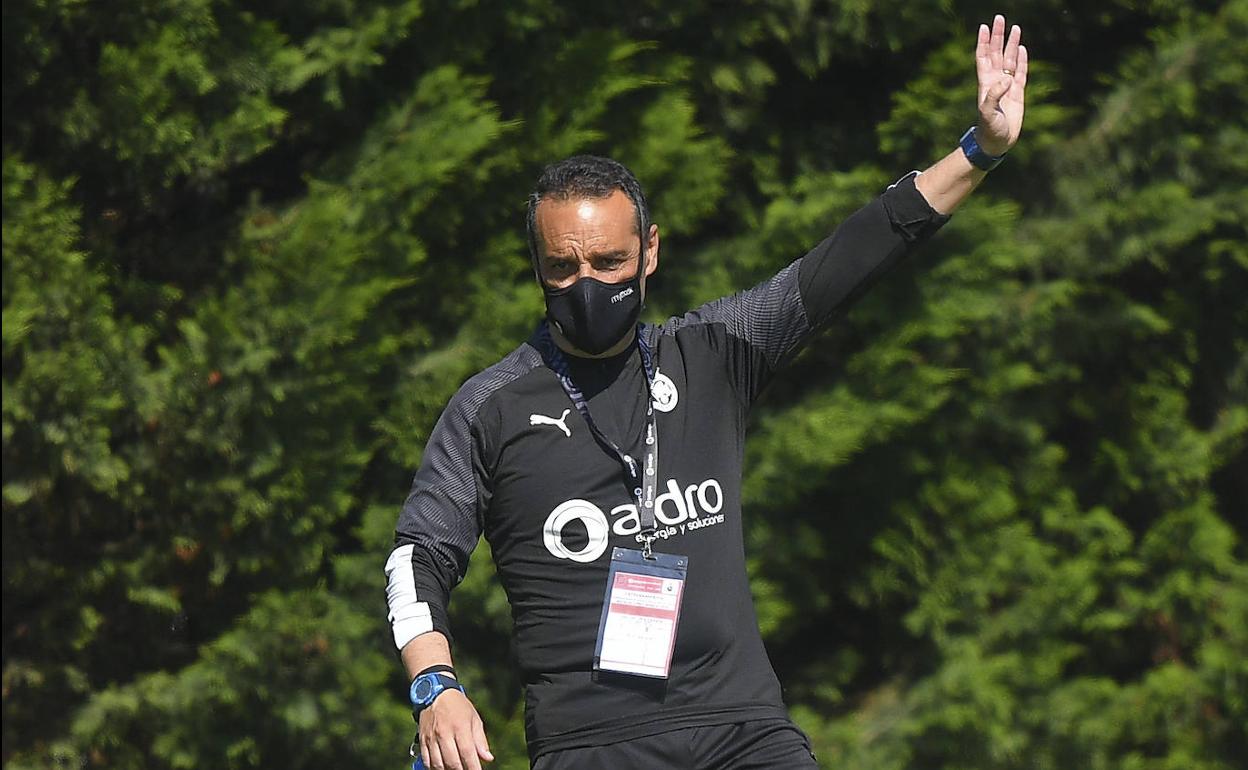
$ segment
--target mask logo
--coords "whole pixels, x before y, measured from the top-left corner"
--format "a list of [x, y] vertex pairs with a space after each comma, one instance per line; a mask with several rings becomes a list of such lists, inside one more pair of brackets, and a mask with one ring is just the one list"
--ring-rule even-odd
[[634, 292], [633, 288], [629, 287], [612, 296], [610, 301], [614, 304], [633, 294]]
[[670, 412], [676, 407], [679, 400], [679, 395], [674, 383], [668, 376], [657, 371], [651, 387], [652, 398], [655, 408], [663, 412]]
[[566, 420], [570, 412], [570, 409], [564, 409], [560, 418], [557, 419], [540, 414], [531, 414], [529, 420], [530, 426], [545, 425], [549, 425], [557, 427], [569, 438], [572, 433], [566, 424]]
[[[555, 558], [566, 559], [581, 563], [593, 562], [605, 552], [608, 542], [609, 524], [603, 511], [590, 502], [580, 499], [573, 499], [565, 502], [556, 507], [547, 518], [543, 530], [545, 547]], [[584, 547], [578, 551], [571, 551], [564, 542], [563, 530], [570, 522], [579, 520], [585, 528], [588, 540]]]

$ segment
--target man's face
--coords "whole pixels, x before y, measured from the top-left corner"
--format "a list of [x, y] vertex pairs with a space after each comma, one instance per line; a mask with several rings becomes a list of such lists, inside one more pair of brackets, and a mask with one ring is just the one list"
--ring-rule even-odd
[[[566, 287], [582, 277], [591, 277], [607, 283], [619, 283], [636, 275], [641, 244], [636, 231], [636, 216], [632, 201], [621, 191], [617, 190], [605, 198], [575, 198], [567, 200], [541, 200], [535, 213], [539, 267], [543, 283], [552, 290]], [[658, 227], [651, 225], [650, 230], [645, 275], [651, 275], [658, 266]]]

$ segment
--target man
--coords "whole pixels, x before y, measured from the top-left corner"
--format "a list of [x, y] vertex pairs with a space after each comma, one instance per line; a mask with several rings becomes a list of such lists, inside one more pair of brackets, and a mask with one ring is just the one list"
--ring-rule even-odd
[[754, 617], [745, 567], [740, 510], [743, 429], [750, 406], [774, 372], [822, 325], [937, 228], [1017, 140], [1022, 124], [1028, 58], [1017, 25], [1006, 35], [1005, 19], [999, 16], [978, 32], [979, 120], [954, 151], [923, 173], [905, 177], [843, 223], [829, 239], [761, 285], [656, 326], [637, 323], [647, 280], [659, 266], [659, 235], [634, 176], [612, 160], [579, 156], [546, 168], [529, 202], [528, 229], [534, 269], [546, 299], [548, 321], [506, 358], [467, 381], [447, 406], [431, 437], [398, 523], [395, 548], [386, 565], [390, 614], [418, 713], [420, 756], [429, 768], [476, 768], [493, 759], [479, 716], [451, 670], [446, 604], [481, 533], [487, 537], [514, 615], [516, 651], [526, 684], [526, 731], [531, 759], [537, 768], [815, 767], [807, 739], [789, 720]]

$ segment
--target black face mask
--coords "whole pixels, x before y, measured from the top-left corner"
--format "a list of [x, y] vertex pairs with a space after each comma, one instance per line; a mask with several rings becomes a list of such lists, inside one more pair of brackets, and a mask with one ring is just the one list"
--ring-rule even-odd
[[631, 279], [617, 283], [606, 283], [593, 278], [583, 277], [562, 289], [551, 289], [543, 286], [548, 318], [569, 342], [582, 351], [595, 355], [606, 351], [625, 337], [637, 322], [642, 308], [641, 287], [642, 267], [639, 263], [637, 274]]

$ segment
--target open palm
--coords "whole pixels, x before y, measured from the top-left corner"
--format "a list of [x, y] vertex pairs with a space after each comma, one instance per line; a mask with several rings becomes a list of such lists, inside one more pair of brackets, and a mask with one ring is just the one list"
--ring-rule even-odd
[[980, 147], [989, 155], [1002, 155], [1018, 141], [1023, 122], [1028, 64], [1027, 47], [1020, 45], [1021, 29], [1018, 25], [1011, 28], [1007, 40], [1005, 17], [996, 15], [990, 28], [982, 23], [979, 27], [976, 54], [979, 118], [976, 134]]

